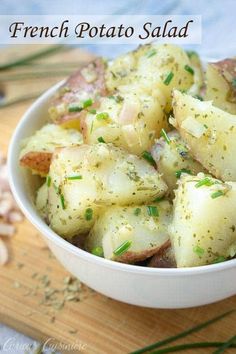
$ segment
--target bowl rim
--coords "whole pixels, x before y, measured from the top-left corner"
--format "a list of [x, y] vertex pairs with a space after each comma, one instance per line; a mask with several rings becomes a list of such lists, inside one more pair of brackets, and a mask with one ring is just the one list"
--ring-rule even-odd
[[21, 190], [18, 184], [17, 177], [14, 171], [21, 167], [16, 162], [18, 161], [18, 157], [15, 152], [19, 142], [18, 136], [21, 137], [22, 130], [37, 110], [42, 107], [63, 83], [66, 80], [62, 80], [48, 89], [40, 96], [33, 103], [26, 111], [18, 123], [11, 138], [8, 150], [8, 155], [7, 162], [10, 186], [15, 199], [20, 208], [23, 212], [28, 220], [50, 241], [54, 243], [58, 246], [72, 253], [85, 261], [95, 263], [95, 265], [115, 270], [124, 272], [149, 275], [150, 276], [157, 275], [166, 277], [171, 276], [185, 276], [194, 274], [199, 275], [203, 273], [208, 273], [222, 271], [236, 267], [236, 259], [229, 260], [224, 262], [196, 267], [174, 268], [156, 268], [133, 265], [117, 262], [99, 257], [77, 247], [64, 239], [52, 230], [41, 218], [37, 213], [36, 208], [26, 199], [24, 202], [24, 198], [27, 198]]

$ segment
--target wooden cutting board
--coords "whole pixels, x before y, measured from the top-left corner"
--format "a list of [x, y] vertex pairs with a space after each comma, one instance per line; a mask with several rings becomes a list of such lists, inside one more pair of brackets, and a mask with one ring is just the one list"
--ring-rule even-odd
[[[44, 342], [49, 339], [49, 343], [65, 343], [70, 345], [70, 350], [66, 353], [74, 351], [79, 352], [79, 344], [83, 353], [110, 354], [123, 354], [165, 338], [226, 311], [236, 308], [236, 297], [211, 305], [197, 308], [178, 310], [156, 310], [136, 307], [118, 302], [105, 297], [82, 285], [78, 293], [72, 292], [68, 294], [68, 288], [76, 288], [77, 284], [72, 280], [68, 278], [68, 274], [51, 254], [32, 225], [27, 220], [17, 225], [17, 233], [8, 243], [11, 259], [8, 265], [0, 268], [0, 321], [40, 341]], [[45, 63], [45, 71], [51, 71], [50, 76], [38, 79], [12, 81], [12, 75], [39, 70], [34, 66], [26, 66], [4, 72], [0, 71], [0, 85], [7, 93], [7, 97], [14, 98], [24, 95], [41, 92], [63, 78], [63, 75], [51, 74], [61, 68], [78, 66], [91, 59], [92, 55], [77, 49], [64, 52], [60, 52], [39, 61]], [[0, 110], [0, 149], [6, 153], [10, 137], [18, 121], [32, 101], [27, 101]], [[182, 342], [211, 340], [216, 341], [224, 341], [236, 333], [236, 314], [229, 317], [206, 329], [182, 341]], [[1, 52], [0, 64], [8, 58], [13, 58], [43, 48], [38, 46], [30, 46], [23, 49], [14, 47]], [[199, 353], [212, 353], [211, 349], [199, 350]], [[64, 288], [67, 288], [67, 300], [63, 305], [62, 300], [66, 297]], [[185, 353], [197, 353], [195, 349]], [[7, 79], [8, 75], [10, 81], [2, 81]]]

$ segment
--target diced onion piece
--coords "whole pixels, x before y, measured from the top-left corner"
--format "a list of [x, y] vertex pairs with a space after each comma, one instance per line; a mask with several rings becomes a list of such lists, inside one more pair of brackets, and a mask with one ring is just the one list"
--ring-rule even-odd
[[131, 124], [127, 125], [124, 125], [122, 128], [122, 132], [126, 142], [129, 147], [131, 147], [137, 145], [139, 142], [139, 137], [133, 125]]
[[124, 102], [124, 103], [119, 116], [119, 121], [120, 123], [125, 125], [128, 124], [132, 124], [137, 116], [138, 116], [139, 110], [139, 109], [138, 105], [130, 102]]
[[190, 117], [188, 117], [182, 122], [181, 127], [185, 130], [190, 134], [196, 138], [200, 138], [205, 132], [206, 131], [206, 127], [195, 119], [196, 118]]

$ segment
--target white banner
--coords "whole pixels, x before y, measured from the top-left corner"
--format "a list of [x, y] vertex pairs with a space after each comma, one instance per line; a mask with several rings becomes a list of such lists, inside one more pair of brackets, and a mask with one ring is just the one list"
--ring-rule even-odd
[[201, 15], [110, 15], [104, 16], [73, 15], [69, 16], [55, 15], [37, 16], [39, 15], [2, 15], [0, 18], [0, 44], [53, 44], [57, 43], [76, 44], [144, 44], [156, 41], [162, 43], [191, 44], [201, 44]]

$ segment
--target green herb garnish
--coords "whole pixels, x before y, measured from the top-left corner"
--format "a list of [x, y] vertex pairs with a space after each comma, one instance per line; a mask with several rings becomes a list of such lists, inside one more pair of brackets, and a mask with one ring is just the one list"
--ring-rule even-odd
[[98, 142], [102, 143], [106, 143], [104, 139], [102, 138], [104, 137], [100, 137], [96, 140], [98, 140]]
[[85, 212], [85, 219], [88, 221], [92, 220], [93, 216], [93, 209], [91, 208], [87, 208]]
[[134, 211], [134, 215], [138, 216], [139, 215], [141, 214], [141, 209], [140, 208], [136, 208]]
[[149, 58], [157, 54], [157, 53], [156, 49], [151, 49], [148, 53], [147, 51], [146, 57], [147, 55], [147, 58]]
[[148, 151], [144, 151], [142, 154], [142, 157], [152, 165], [155, 167], [156, 165], [155, 161], [152, 156]]
[[76, 176], [71, 176], [65, 178], [68, 180], [78, 180], [82, 179], [82, 175], [74, 175]]
[[96, 109], [89, 109], [88, 112], [92, 114], [96, 114], [97, 113]]
[[198, 56], [197, 52], [193, 51], [186, 51], [186, 53], [190, 59], [192, 56], [197, 56], [198, 58]]
[[227, 260], [224, 256], [220, 256], [216, 258], [213, 262], [215, 265], [215, 263], [219, 263], [223, 262]]
[[169, 72], [169, 73], [166, 77], [164, 81], [164, 84], [168, 86], [172, 80], [174, 76], [174, 73], [173, 72]]
[[114, 255], [116, 256], [120, 256], [126, 252], [127, 252], [130, 247], [131, 247], [132, 243], [132, 241], [127, 241], [129, 240], [125, 241], [113, 251]]
[[83, 107], [80, 105], [75, 103], [71, 103], [70, 105], [69, 103], [68, 110], [70, 112], [79, 112], [83, 110]]
[[99, 257], [104, 257], [103, 248], [98, 246], [96, 247], [91, 250], [91, 253]]
[[219, 197], [225, 195], [225, 192], [221, 190], [219, 190], [211, 194], [211, 198], [214, 199]]
[[160, 197], [158, 197], [153, 200], [153, 202], [159, 202], [163, 200], [164, 198], [164, 196]]
[[213, 182], [209, 177], [206, 177], [204, 178], [195, 184], [196, 189], [197, 188], [200, 188], [202, 186], [212, 186], [214, 184], [214, 180]]
[[60, 200], [63, 211], [65, 208], [65, 202], [64, 195], [62, 194], [60, 194]]
[[178, 179], [180, 178], [182, 173], [184, 173], [192, 175], [192, 174], [191, 170], [183, 168], [184, 169], [177, 170], [175, 173], [175, 174]]
[[161, 134], [161, 135], [165, 140], [168, 145], [169, 143], [170, 145], [171, 141], [166, 132], [162, 127]]
[[232, 85], [235, 89], [236, 87], [236, 78], [233, 78], [232, 81]]
[[203, 97], [197, 94], [193, 96], [195, 98], [201, 101], [203, 101]]
[[47, 187], [50, 187], [51, 185], [51, 176], [47, 175], [46, 180]]
[[[160, 341], [154, 343], [143, 348], [137, 350], [129, 354], [141, 354], [149, 352], [154, 349], [156, 349], [173, 342], [177, 340], [185, 337], [191, 334], [199, 331], [220, 320], [227, 316], [228, 316], [236, 311], [235, 310], [231, 310], [224, 313], [205, 322], [198, 324], [198, 325], [179, 333], [179, 334], [172, 336]], [[186, 346], [193, 345], [195, 344], [193, 343], [189, 343], [191, 344], [186, 344]], [[172, 352], [176, 351], [173, 349], [176, 347], [172, 347]], [[170, 348], [165, 348], [169, 350], [166, 353], [170, 352]], [[160, 353], [160, 351], [156, 351], [155, 353]], [[188, 348], [187, 346], [186, 349]]]
[[117, 103], [123, 102], [124, 100], [124, 98], [123, 97], [119, 95], [115, 96], [111, 95], [113, 96], [109, 96], [110, 99], [114, 99]]
[[204, 249], [197, 245], [198, 246], [196, 246], [193, 248], [193, 252], [199, 256], [200, 257], [202, 257], [203, 256], [205, 252]]
[[159, 215], [159, 214], [158, 210], [156, 206], [147, 206], [147, 209], [148, 215], [154, 217], [158, 217]]
[[194, 69], [188, 65], [185, 65], [184, 68], [186, 71], [192, 75], [194, 75]]
[[96, 119], [101, 120], [105, 120], [109, 118], [109, 116], [107, 112], [101, 112], [103, 113], [99, 113], [96, 115]]
[[93, 100], [91, 98], [89, 99], [88, 99], [84, 101], [83, 102], [83, 108], [86, 108], [92, 105], [93, 104]]

